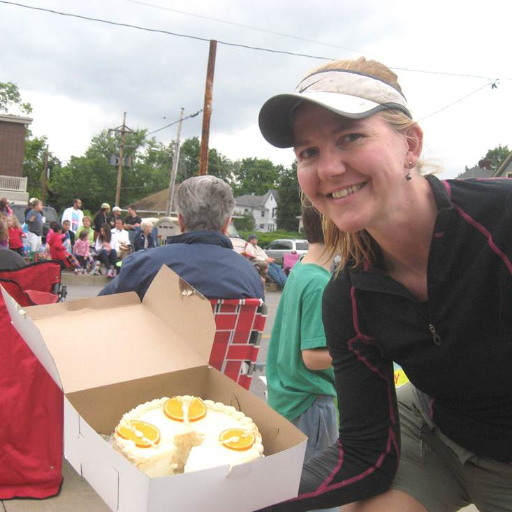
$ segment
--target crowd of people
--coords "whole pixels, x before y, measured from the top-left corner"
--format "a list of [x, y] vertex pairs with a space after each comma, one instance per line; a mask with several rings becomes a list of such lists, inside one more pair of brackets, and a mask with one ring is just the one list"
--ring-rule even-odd
[[155, 248], [156, 244], [152, 231], [153, 223], [148, 220], [142, 221], [136, 212], [135, 208], [130, 206], [127, 215], [123, 218], [121, 208], [114, 206], [111, 214], [109, 203], [103, 203], [93, 218], [83, 213], [81, 199], [75, 198], [72, 205], [64, 210], [60, 222], [50, 221], [48, 230], [45, 234], [45, 219], [42, 201], [37, 198], [31, 198], [24, 212], [22, 225], [12, 209], [7, 198], [1, 198], [0, 203], [0, 219], [5, 229], [0, 236], [0, 247], [4, 247], [19, 254], [21, 259], [16, 259], [18, 266], [34, 260], [49, 258], [60, 261], [64, 269], [72, 270], [79, 274], [91, 273], [98, 274], [101, 266], [105, 267], [107, 277], [116, 277], [119, 262], [133, 252]]
[[[0, 215], [8, 226], [9, 230], [5, 240], [0, 242], [31, 261], [36, 253], [38, 259], [47, 257], [61, 262], [64, 269], [72, 270], [79, 274], [100, 274], [100, 268], [104, 268], [108, 277], [115, 277], [119, 272], [119, 262], [132, 253], [156, 248], [159, 245], [152, 220], [140, 218], [134, 206], [128, 206], [127, 213], [123, 218], [121, 207], [116, 206], [111, 210], [109, 203], [103, 203], [92, 219], [83, 213], [81, 199], [75, 198], [72, 205], [64, 210], [60, 222], [51, 221], [43, 243], [43, 236], [45, 221], [42, 202], [35, 197], [30, 200], [24, 214], [25, 220], [23, 227], [10, 207], [8, 200], [4, 198], [0, 202]], [[258, 244], [257, 235], [250, 235], [242, 254], [251, 262], [259, 274], [263, 282], [272, 281], [282, 290], [286, 282], [287, 276], [282, 267], [274, 262]], [[233, 211], [229, 215], [230, 222]]]

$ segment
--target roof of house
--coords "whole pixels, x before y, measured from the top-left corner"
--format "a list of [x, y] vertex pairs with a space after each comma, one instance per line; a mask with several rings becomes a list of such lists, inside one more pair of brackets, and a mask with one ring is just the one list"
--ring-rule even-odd
[[0, 122], [12, 123], [19, 124], [28, 125], [32, 123], [33, 119], [28, 117], [9, 115], [11, 114], [0, 114]]
[[273, 194], [277, 202], [279, 200], [279, 196], [277, 191], [271, 188], [266, 194], [262, 195], [256, 195], [252, 194], [239, 196], [235, 198], [236, 205], [240, 207], [253, 207], [251, 208], [263, 207], [268, 198], [270, 194]]
[[457, 176], [457, 179], [472, 178], [488, 178], [493, 176], [492, 170], [488, 170], [479, 166], [475, 166], [469, 169], [468, 169], [463, 173]]
[[[166, 208], [169, 190], [168, 188], [167, 188], [158, 192], [154, 193], [131, 204], [137, 211], [146, 212], [165, 212]], [[128, 208], [126, 206], [124, 209]]]

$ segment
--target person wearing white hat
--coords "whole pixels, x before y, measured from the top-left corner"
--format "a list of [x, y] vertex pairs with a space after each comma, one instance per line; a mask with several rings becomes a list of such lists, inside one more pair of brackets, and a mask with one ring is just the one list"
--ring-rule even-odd
[[115, 229], [116, 227], [116, 220], [121, 218], [122, 209], [118, 206], [114, 206], [112, 209], [112, 212], [110, 216], [109, 214], [108, 221], [111, 227], [111, 229]]
[[[338, 442], [304, 465], [298, 497], [268, 508], [277, 511], [302, 511], [345, 505], [342, 512], [453, 512], [473, 502], [479, 510], [492, 511], [512, 510], [512, 307], [512, 180], [441, 180], [421, 174], [423, 133], [413, 118], [395, 73], [379, 62], [362, 59], [334, 61], [306, 75], [293, 93], [274, 96], [263, 105], [259, 119], [262, 135], [277, 148], [293, 147], [297, 160], [298, 181], [303, 192], [324, 218], [325, 247], [333, 254], [341, 254], [341, 262], [323, 295], [323, 323], [336, 377], [340, 427]], [[393, 375], [393, 362], [400, 364], [412, 383], [396, 391]]]

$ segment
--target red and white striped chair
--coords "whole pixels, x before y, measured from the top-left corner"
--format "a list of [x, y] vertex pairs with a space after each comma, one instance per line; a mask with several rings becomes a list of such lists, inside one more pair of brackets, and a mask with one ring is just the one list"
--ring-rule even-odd
[[265, 303], [260, 299], [249, 298], [247, 299], [210, 299], [216, 323], [216, 331], [209, 364], [235, 381], [244, 388], [249, 389], [252, 380], [252, 376], [257, 359], [262, 334], [265, 326], [267, 315], [267, 309]]

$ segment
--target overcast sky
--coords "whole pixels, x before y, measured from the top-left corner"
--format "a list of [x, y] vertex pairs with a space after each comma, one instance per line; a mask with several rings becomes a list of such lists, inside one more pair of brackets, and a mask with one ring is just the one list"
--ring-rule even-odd
[[[195, 37], [206, 41], [106, 24], [34, 10], [0, 2], [0, 82], [13, 81], [34, 109], [32, 129], [35, 135], [47, 135], [51, 151], [62, 160], [82, 155], [96, 133], [120, 125], [125, 111], [129, 128], [155, 130], [178, 119], [181, 106], [186, 116], [202, 109], [210, 38], [218, 40], [211, 124], [210, 145], [232, 159], [251, 157], [270, 158], [273, 162], [290, 165], [294, 157], [291, 150], [275, 150], [263, 140], [256, 125], [259, 109], [265, 100], [276, 93], [291, 91], [307, 71], [325, 62], [321, 59], [289, 55], [226, 45], [221, 42], [332, 59], [365, 57], [380, 60], [396, 71], [415, 117], [425, 131], [424, 158], [441, 166], [447, 176], [456, 176], [499, 144], [512, 147], [512, 69], [510, 25], [511, 3], [499, 0], [473, 3], [451, 0], [420, 2], [396, 0], [263, 0], [255, 1], [202, 0], [20, 0], [25, 5]], [[201, 115], [183, 123], [182, 138], [201, 135]], [[166, 143], [176, 137], [176, 125], [158, 133], [156, 139]], [[489, 85], [499, 79], [496, 89]]]

